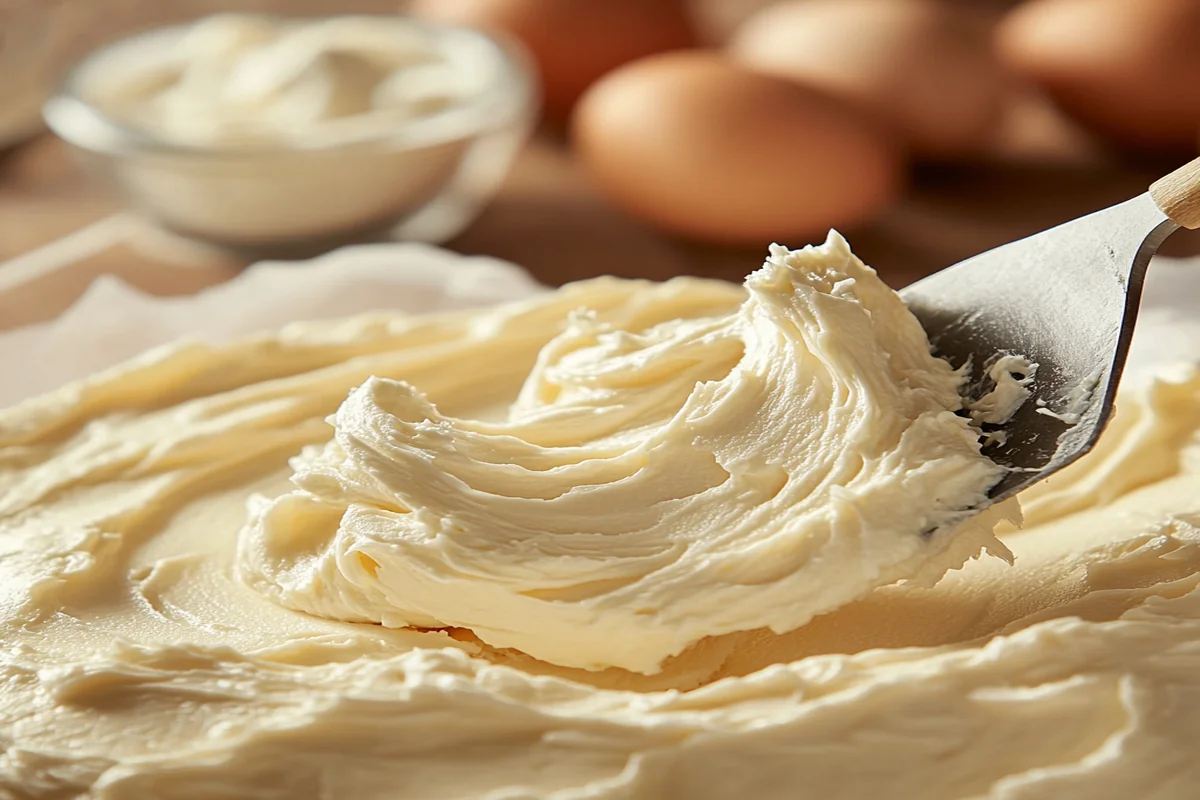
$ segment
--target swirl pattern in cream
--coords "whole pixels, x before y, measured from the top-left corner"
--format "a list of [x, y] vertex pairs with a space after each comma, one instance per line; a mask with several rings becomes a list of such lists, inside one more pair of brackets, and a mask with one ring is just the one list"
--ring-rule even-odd
[[[928, 583], [986, 547], [1006, 553], [990, 535], [989, 519], [953, 526], [964, 510], [981, 503], [1003, 470], [980, 452], [979, 433], [959, 411], [962, 376], [931, 353], [924, 330], [893, 292], [832, 233], [826, 245], [790, 252], [780, 246], [720, 312], [691, 317], [676, 306], [681, 287], [669, 284], [644, 290], [645, 313], [620, 325], [579, 308], [541, 351], [516, 401], [499, 421], [448, 416], [409, 382], [375, 377], [354, 390], [332, 418], [334, 439], [294, 460], [293, 492], [257, 501], [242, 543], [241, 574], [253, 587], [288, 607], [329, 618], [404, 627], [469, 629], [484, 642], [568, 667], [601, 669], [612, 666], [648, 673], [704, 637], [765, 627], [782, 634], [881, 585], [919, 576]], [[487, 345], [502, 360], [506, 343], [498, 337]]]

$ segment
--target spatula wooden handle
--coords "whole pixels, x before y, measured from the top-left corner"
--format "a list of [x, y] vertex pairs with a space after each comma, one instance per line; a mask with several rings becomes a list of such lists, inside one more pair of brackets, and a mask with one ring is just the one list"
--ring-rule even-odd
[[1149, 191], [1158, 207], [1172, 220], [1184, 228], [1191, 229], [1200, 228], [1200, 157], [1154, 182]]

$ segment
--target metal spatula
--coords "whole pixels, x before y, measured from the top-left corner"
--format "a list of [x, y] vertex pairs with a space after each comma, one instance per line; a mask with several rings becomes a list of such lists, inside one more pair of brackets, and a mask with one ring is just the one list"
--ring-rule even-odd
[[925, 328], [936, 352], [958, 367], [970, 362], [977, 373], [1001, 352], [1023, 356], [1037, 365], [1028, 400], [1005, 426], [1004, 444], [984, 448], [995, 461], [1012, 469], [990, 492], [990, 502], [1000, 501], [1072, 463], [1094, 446], [1112, 413], [1114, 396], [1128, 353], [1148, 263], [1160, 244], [1179, 227], [1200, 228], [1200, 162], [1199, 158], [1154, 183], [1147, 194], [960, 262], [902, 290], [900, 294]]

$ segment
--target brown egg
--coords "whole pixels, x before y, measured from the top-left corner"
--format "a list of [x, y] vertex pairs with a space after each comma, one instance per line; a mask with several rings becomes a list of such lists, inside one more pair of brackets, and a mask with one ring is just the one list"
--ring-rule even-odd
[[1066, 112], [1115, 141], [1138, 148], [1194, 148], [1200, 124], [1200, 3], [1195, 0], [1038, 0], [1017, 8], [1004, 19], [996, 34], [1000, 55], [1012, 68], [1042, 86]]
[[536, 63], [542, 79], [545, 111], [550, 118], [564, 119], [582, 92], [602, 75], [626, 62], [659, 52], [696, 46], [696, 36], [689, 19], [684, 0], [415, 0], [408, 10], [419, 17], [508, 33], [524, 43]]
[[733, 36], [728, 49], [738, 61], [761, 71], [795, 80], [846, 99], [890, 125], [916, 153], [934, 157], [952, 157], [980, 149], [1000, 118], [1006, 86], [1005, 74], [992, 53], [989, 28], [979, 16], [958, 6], [931, 0], [802, 0], [772, 6], [749, 18]]
[[762, 245], [775, 241], [795, 246], [822, 238], [828, 228], [863, 223], [896, 197], [904, 167], [895, 145], [874, 126], [832, 100], [785, 80], [755, 73], [715, 53], [697, 51], [658, 55], [627, 65], [604, 77], [583, 96], [571, 121], [572, 138], [586, 168], [601, 191], [629, 211], [666, 230], [708, 241]]

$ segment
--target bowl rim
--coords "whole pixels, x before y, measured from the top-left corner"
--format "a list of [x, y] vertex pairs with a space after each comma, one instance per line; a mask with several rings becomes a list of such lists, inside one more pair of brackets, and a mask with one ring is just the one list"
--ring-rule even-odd
[[312, 14], [253, 13], [253, 17], [286, 23], [344, 18], [377, 18], [396, 21], [416, 29], [436, 43], [464, 43], [493, 57], [499, 66], [482, 89], [434, 113], [408, 120], [384, 132], [373, 131], [333, 141], [303, 142], [281, 141], [275, 144], [225, 147], [200, 145], [173, 140], [109, 114], [85, 97], [82, 88], [89, 69], [99, 60], [138, 41], [175, 32], [182, 34], [205, 17], [170, 25], [151, 27], [114, 39], [88, 52], [68, 69], [54, 94], [43, 104], [42, 115], [47, 127], [69, 144], [93, 152], [111, 155], [160, 154], [212, 159], [285, 157], [290, 154], [327, 154], [367, 148], [416, 149], [463, 140], [537, 114], [540, 99], [532, 57], [518, 41], [506, 35], [466, 27], [436, 23], [400, 13]]

